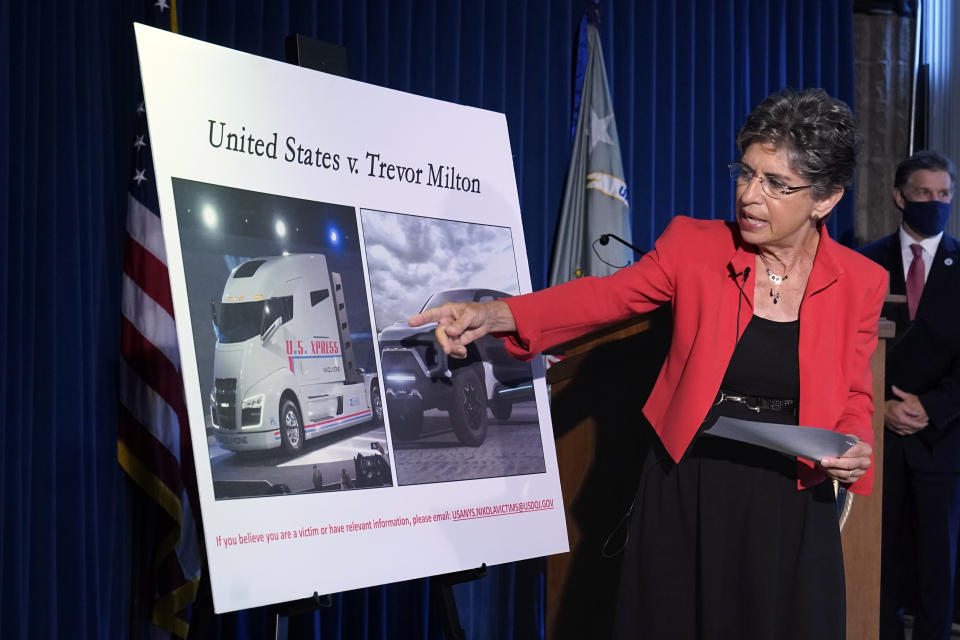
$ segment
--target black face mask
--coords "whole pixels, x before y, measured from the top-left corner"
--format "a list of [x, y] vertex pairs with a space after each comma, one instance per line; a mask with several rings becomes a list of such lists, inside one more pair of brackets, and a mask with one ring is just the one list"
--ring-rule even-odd
[[916, 202], [904, 199], [905, 206], [902, 210], [903, 220], [911, 229], [924, 236], [933, 236], [944, 230], [951, 211], [951, 203], [944, 203], [937, 200]]

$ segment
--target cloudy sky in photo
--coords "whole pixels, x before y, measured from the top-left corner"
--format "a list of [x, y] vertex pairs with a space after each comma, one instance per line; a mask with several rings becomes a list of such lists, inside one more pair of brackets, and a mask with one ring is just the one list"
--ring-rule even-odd
[[425, 301], [436, 291], [460, 288], [488, 288], [511, 294], [520, 293], [510, 228], [366, 210], [361, 210], [361, 216], [375, 317], [378, 331], [395, 322], [402, 321], [419, 312]]

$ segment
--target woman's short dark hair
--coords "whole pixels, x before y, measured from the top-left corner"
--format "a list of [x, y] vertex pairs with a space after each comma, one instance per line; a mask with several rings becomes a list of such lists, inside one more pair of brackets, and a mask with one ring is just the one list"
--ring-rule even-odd
[[811, 194], [817, 201], [851, 184], [860, 146], [860, 139], [854, 118], [847, 104], [830, 96], [821, 89], [808, 89], [798, 92], [788, 88], [767, 97], [749, 114], [735, 141], [741, 153], [754, 143], [768, 144], [787, 151], [790, 167], [812, 185]]

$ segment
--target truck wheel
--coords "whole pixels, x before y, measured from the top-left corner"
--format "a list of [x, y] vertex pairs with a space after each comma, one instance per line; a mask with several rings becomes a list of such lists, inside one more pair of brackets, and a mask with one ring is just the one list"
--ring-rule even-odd
[[296, 403], [289, 399], [286, 399], [281, 402], [280, 411], [280, 423], [281, 446], [284, 452], [288, 454], [295, 454], [300, 452], [303, 448], [305, 437], [301, 415]]
[[486, 390], [475, 368], [471, 366], [458, 369], [453, 372], [452, 383], [452, 398], [449, 407], [449, 414], [454, 432], [461, 442], [469, 446], [479, 446], [484, 442], [488, 424], [487, 413]]
[[378, 426], [383, 424], [383, 405], [378, 381], [374, 380], [371, 384], [370, 399], [370, 405], [372, 412], [372, 416], [371, 420], [374, 425]]
[[419, 437], [422, 429], [423, 419], [423, 409], [416, 403], [396, 403], [402, 406], [396, 406], [388, 405], [391, 433], [393, 437], [399, 440], [412, 440]]
[[509, 419], [512, 413], [512, 404], [510, 401], [502, 399], [494, 399], [490, 405], [490, 410], [494, 417], [499, 420], [504, 421]]

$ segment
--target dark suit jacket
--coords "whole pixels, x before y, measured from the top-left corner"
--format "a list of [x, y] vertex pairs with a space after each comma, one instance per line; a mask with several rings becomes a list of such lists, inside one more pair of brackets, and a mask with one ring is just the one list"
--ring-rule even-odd
[[[903, 446], [908, 464], [914, 469], [926, 471], [960, 471], [960, 242], [944, 233], [933, 261], [914, 320], [910, 321], [906, 304], [885, 304], [882, 315], [896, 323], [896, 337], [887, 344], [887, 399], [896, 398], [890, 392], [891, 384], [918, 395], [930, 419], [930, 426], [911, 436], [898, 436], [889, 431], [885, 434], [886, 441]], [[889, 270], [891, 294], [906, 294], [899, 233], [894, 233], [859, 249], [862, 253]]]

